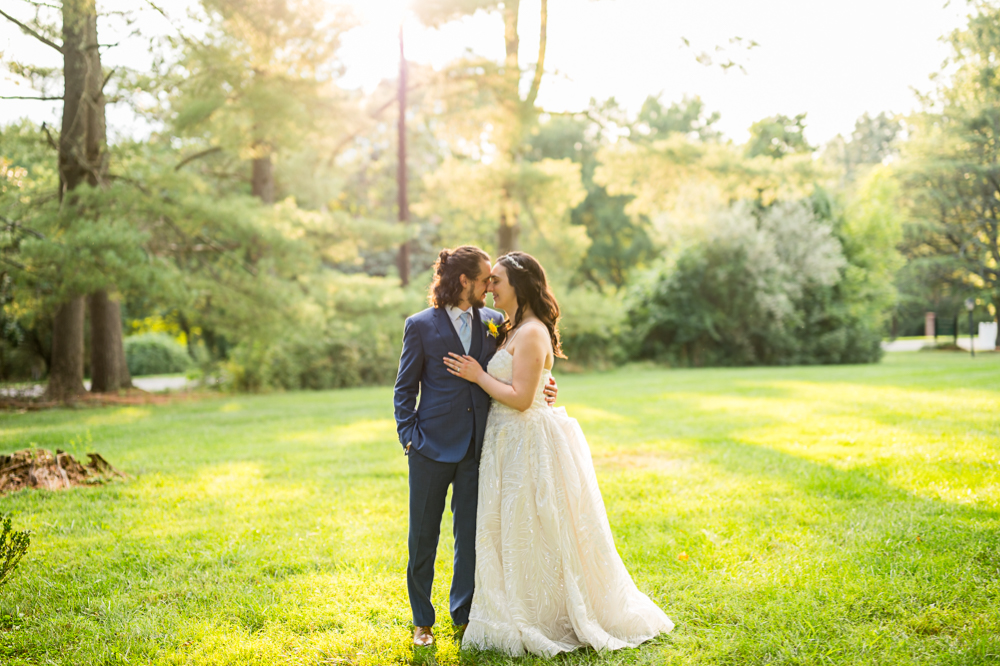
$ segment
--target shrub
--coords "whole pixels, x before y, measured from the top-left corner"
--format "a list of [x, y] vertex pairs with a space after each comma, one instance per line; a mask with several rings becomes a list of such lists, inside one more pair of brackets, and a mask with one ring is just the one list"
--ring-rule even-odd
[[135, 376], [184, 372], [192, 365], [192, 360], [184, 347], [168, 335], [164, 333], [145, 333], [128, 337], [124, 341], [126, 360], [130, 373]]
[[[268, 339], [244, 339], [234, 349], [224, 367], [224, 383], [233, 390], [242, 391], [314, 389], [318, 390], [358, 386], [391, 384], [395, 379], [402, 342], [404, 318], [426, 307], [425, 290], [416, 286], [402, 291], [395, 279], [358, 275], [330, 274], [312, 283], [310, 298], [303, 301], [275, 337]], [[427, 281], [415, 279], [413, 285], [424, 285]]]
[[759, 212], [741, 204], [714, 220], [708, 234], [663, 261], [632, 293], [629, 312], [639, 355], [680, 365], [764, 365], [870, 362], [880, 359], [881, 318], [872, 313], [868, 273], [845, 257], [843, 241], [830, 222], [817, 215], [808, 203], [784, 203]]
[[27, 551], [30, 544], [30, 532], [13, 530], [11, 517], [7, 514], [0, 514], [0, 522], [2, 522], [2, 531], [0, 531], [0, 588], [4, 585]]
[[560, 332], [563, 350], [567, 360], [558, 360], [558, 367], [563, 371], [596, 368], [605, 368], [623, 363], [628, 360], [626, 310], [621, 297], [617, 295], [605, 295], [586, 288], [579, 288], [557, 294], [562, 313]]

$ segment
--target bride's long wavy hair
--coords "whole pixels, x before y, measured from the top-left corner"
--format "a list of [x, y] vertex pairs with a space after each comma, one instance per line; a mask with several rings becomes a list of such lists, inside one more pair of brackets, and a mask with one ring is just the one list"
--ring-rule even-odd
[[516, 251], [505, 254], [496, 260], [505, 267], [507, 277], [513, 289], [518, 302], [518, 307], [512, 321], [509, 315], [500, 327], [497, 337], [498, 345], [502, 345], [512, 329], [520, 325], [527, 305], [546, 327], [549, 332], [554, 355], [559, 358], [566, 358], [562, 352], [558, 323], [561, 315], [558, 303], [547, 283], [546, 274], [540, 263], [530, 255], [523, 252]]

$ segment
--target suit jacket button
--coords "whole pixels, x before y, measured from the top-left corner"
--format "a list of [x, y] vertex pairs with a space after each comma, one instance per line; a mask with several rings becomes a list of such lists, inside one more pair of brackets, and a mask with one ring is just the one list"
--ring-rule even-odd
[[467, 412], [471, 412], [472, 411], [471, 407], [469, 408], [467, 408]]

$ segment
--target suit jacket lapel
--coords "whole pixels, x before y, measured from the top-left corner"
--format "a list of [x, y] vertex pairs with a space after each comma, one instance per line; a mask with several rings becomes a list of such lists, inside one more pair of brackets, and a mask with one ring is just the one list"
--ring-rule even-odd
[[472, 315], [472, 320], [471, 324], [473, 328], [470, 343], [469, 355], [477, 359], [481, 359], [483, 350], [485, 343], [484, 326], [481, 320], [478, 308], [473, 308]]
[[434, 317], [435, 325], [438, 331], [448, 346], [449, 351], [452, 351], [460, 355], [464, 355], [464, 348], [447, 312], [444, 308], [435, 308]]
[[489, 339], [487, 331], [488, 329], [487, 321], [483, 319], [482, 311], [477, 309], [476, 312], [476, 318], [479, 323], [479, 332], [481, 344], [479, 359], [481, 361], [490, 355]]

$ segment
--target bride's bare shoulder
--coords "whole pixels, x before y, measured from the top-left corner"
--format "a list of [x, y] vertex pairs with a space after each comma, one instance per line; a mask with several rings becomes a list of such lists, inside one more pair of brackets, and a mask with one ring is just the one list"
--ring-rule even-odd
[[547, 330], [544, 324], [539, 319], [529, 319], [519, 324], [519, 325], [514, 331], [515, 337], [534, 337], [543, 334], [547, 335]]
[[530, 335], [534, 337], [538, 337], [541, 336], [547, 338], [548, 336], [548, 330], [544, 323], [539, 320], [530, 320], [521, 325], [525, 330], [525, 335]]
[[523, 345], [523, 348], [528, 348], [539, 349], [546, 348], [549, 344], [549, 335], [546, 327], [540, 320], [529, 320], [520, 325], [516, 341], [514, 343], [515, 348]]

